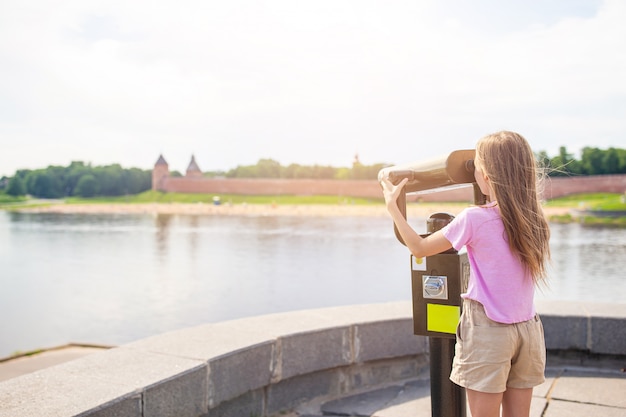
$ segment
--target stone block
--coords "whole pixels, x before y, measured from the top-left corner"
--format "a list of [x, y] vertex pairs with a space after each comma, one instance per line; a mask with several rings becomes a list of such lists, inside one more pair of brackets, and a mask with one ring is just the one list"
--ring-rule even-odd
[[422, 379], [427, 379], [429, 372], [429, 365], [427, 355], [418, 355], [414, 356], [406, 356], [398, 358], [382, 360], [354, 365], [344, 371], [347, 377], [346, 388], [351, 391], [365, 389], [382, 384], [395, 383], [399, 381]]
[[347, 326], [316, 331], [283, 336], [278, 341], [278, 357], [279, 365], [273, 380], [279, 381], [303, 374], [350, 364], [352, 360], [352, 342], [351, 329]]
[[240, 396], [245, 393], [265, 386], [270, 383], [275, 353], [275, 343], [264, 343], [233, 352], [229, 354], [210, 360], [208, 364], [209, 368], [209, 407], [214, 407], [223, 402]]
[[116, 407], [127, 407], [126, 401], [134, 397], [145, 388], [199, 369], [207, 370], [203, 363], [188, 359], [122, 348], [114, 348], [84, 357], [3, 382], [0, 386], [0, 416], [31, 415], [80, 415]]
[[204, 362], [243, 349], [256, 345], [273, 342], [274, 337], [264, 329], [252, 325], [246, 326], [247, 320], [209, 324], [177, 330], [153, 336], [124, 345], [125, 348], [154, 352], [200, 360]]
[[208, 398], [207, 391], [208, 379], [206, 367], [201, 367], [170, 379], [167, 379], [153, 386], [146, 389], [144, 393], [143, 409], [143, 413], [142, 417], [196, 417], [208, 411]]
[[547, 350], [579, 350], [584, 351], [589, 349], [588, 342], [588, 317], [574, 316], [542, 315], [541, 318], [544, 328], [544, 332]]
[[233, 417], [262, 416], [264, 412], [264, 393], [262, 389], [248, 392], [243, 395], [228, 401], [223, 402], [214, 408], [210, 409], [207, 414], [201, 417]]
[[330, 395], [337, 395], [346, 391], [345, 377], [341, 369], [334, 369], [300, 376], [281, 381], [268, 387], [267, 392], [267, 404], [266, 411], [267, 415], [277, 414], [292, 409], [297, 405], [315, 398]]
[[623, 318], [591, 317], [591, 349], [592, 353], [621, 355], [626, 355], [626, 328]]
[[142, 413], [142, 396], [138, 394], [132, 396], [96, 409], [93, 411], [88, 412], [83, 416], [88, 417], [145, 417]]
[[427, 342], [427, 338], [419, 336], [413, 335], [413, 322], [411, 318], [401, 319], [360, 324], [355, 326], [355, 344], [356, 348], [355, 357], [355, 362], [362, 362], [387, 358], [412, 355], [427, 352], [428, 348]]

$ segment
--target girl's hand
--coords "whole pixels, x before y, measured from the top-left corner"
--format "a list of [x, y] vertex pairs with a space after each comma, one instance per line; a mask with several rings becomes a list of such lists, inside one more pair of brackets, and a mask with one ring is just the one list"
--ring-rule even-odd
[[406, 177], [395, 186], [387, 177], [383, 177], [380, 182], [382, 187], [387, 209], [393, 220], [396, 228], [401, 237], [403, 242], [415, 257], [420, 258], [443, 252], [451, 248], [452, 244], [447, 240], [442, 231], [437, 231], [423, 239], [409, 224], [397, 204], [397, 200], [408, 180]]
[[383, 190], [383, 193], [387, 207], [390, 207], [392, 205], [396, 205], [397, 200], [403, 188], [408, 181], [408, 178], [404, 178], [401, 182], [395, 185], [390, 181], [388, 177], [384, 177], [381, 181], [381, 185]]

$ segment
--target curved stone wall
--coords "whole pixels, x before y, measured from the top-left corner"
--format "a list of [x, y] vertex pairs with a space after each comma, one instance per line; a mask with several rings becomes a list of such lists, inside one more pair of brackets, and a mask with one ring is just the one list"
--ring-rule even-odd
[[[428, 372], [428, 339], [412, 334], [411, 302], [391, 303], [340, 307], [275, 314], [204, 325], [157, 335], [0, 383], [0, 416], [61, 416], [136, 417], [175, 416], [179, 417], [218, 416], [262, 416], [277, 415], [304, 401], [321, 396], [336, 396], [392, 382], [414, 379]], [[581, 351], [593, 354], [626, 355], [626, 304], [612, 305], [550, 302], [537, 306], [543, 318], [548, 349]]]

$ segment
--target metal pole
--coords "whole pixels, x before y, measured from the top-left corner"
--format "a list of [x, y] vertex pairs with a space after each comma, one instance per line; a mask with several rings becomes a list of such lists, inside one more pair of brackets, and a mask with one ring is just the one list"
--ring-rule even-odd
[[[449, 378], [452, 369], [452, 365], [455, 352], [455, 346], [456, 338], [429, 336], [430, 364], [431, 406], [431, 413], [432, 417], [466, 417], [466, 402], [465, 389], [453, 383]], [[427, 233], [433, 233], [442, 228], [452, 220], [452, 216], [445, 213], [436, 213], [431, 215], [427, 222]], [[452, 249], [449, 252], [456, 254], [456, 250]], [[456, 278], [461, 279], [460, 275]]]
[[429, 337], [430, 353], [430, 375], [431, 397], [431, 413], [432, 417], [466, 417], [466, 400], [465, 389], [453, 383], [448, 377], [450, 375], [455, 347], [455, 339]]

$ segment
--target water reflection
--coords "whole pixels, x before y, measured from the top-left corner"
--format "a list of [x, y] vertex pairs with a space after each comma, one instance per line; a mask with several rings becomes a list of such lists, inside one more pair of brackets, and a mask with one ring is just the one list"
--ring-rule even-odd
[[172, 221], [173, 215], [169, 214], [164, 214], [161, 213], [154, 215], [154, 223], [156, 227], [156, 231], [155, 235], [156, 239], [156, 246], [159, 260], [163, 260], [167, 254], [168, 237], [169, 233], [170, 224]]
[[198, 251], [199, 239], [199, 216], [187, 216], [186, 219], [189, 230], [189, 234], [188, 238], [189, 248], [188, 252], [192, 261], [195, 261], [197, 256]]
[[626, 284], [619, 278], [626, 267], [626, 231], [622, 229], [583, 226], [578, 224], [555, 224], [550, 226], [552, 231], [551, 243], [552, 261], [549, 278], [550, 290], [545, 294], [540, 294], [540, 297], [554, 299], [624, 302]]
[[[408, 250], [394, 237], [392, 224], [388, 218], [340, 218], [195, 216], [173, 215], [73, 215], [0, 212], [0, 284], [5, 290], [0, 293], [0, 329], [4, 330], [0, 343], [0, 358], [15, 351], [58, 345], [70, 341], [119, 344], [152, 334], [182, 327], [258, 314], [340, 305], [407, 300], [411, 294]], [[538, 296], [543, 299], [624, 302], [625, 285], [621, 275], [626, 269], [626, 231], [618, 229], [593, 229], [576, 224], [556, 225], [552, 226], [550, 289]], [[426, 224], [419, 218], [415, 224]]]

